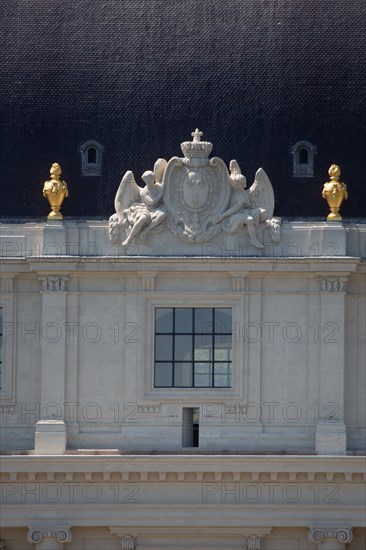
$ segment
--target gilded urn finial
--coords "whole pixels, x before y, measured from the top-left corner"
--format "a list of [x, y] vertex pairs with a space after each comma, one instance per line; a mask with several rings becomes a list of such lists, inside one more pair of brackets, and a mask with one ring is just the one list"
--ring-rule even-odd
[[57, 163], [53, 163], [50, 169], [50, 180], [45, 182], [43, 189], [43, 196], [48, 199], [49, 203], [51, 207], [51, 211], [47, 218], [51, 220], [62, 220], [63, 218], [60, 209], [64, 199], [68, 196], [68, 188], [66, 182], [61, 180], [61, 174], [62, 174], [60, 165]]
[[343, 201], [348, 198], [347, 188], [346, 184], [340, 181], [341, 171], [339, 165], [333, 164], [329, 167], [328, 173], [330, 177], [330, 181], [325, 183], [323, 188], [322, 195], [323, 198], [326, 199], [331, 211], [327, 217], [327, 221], [341, 221], [342, 217], [339, 213], [340, 207]]

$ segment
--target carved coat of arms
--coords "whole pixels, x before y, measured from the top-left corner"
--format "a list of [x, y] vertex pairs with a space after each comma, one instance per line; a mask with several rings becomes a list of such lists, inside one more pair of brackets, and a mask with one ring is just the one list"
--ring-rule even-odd
[[205, 242], [221, 232], [234, 233], [245, 229], [249, 233], [250, 241], [256, 248], [263, 248], [263, 244], [258, 240], [255, 227], [261, 223], [266, 223], [271, 227], [272, 242], [279, 242], [279, 220], [272, 218], [274, 207], [274, 196], [271, 183], [263, 169], [258, 169], [253, 185], [246, 191], [246, 179], [242, 174], [238, 164], [234, 159], [230, 163], [230, 174], [223, 160], [217, 157], [209, 158], [213, 143], [201, 141], [202, 132], [197, 129], [192, 135], [193, 140], [181, 143], [181, 147], [184, 157], [172, 157], [169, 162], [158, 158], [153, 171], [145, 171], [142, 178], [146, 185], [143, 189], [138, 186], [131, 171], [126, 172], [118, 189], [115, 200], [116, 213], [111, 216], [109, 223], [109, 238], [114, 244], [121, 240], [123, 246], [127, 246], [132, 240], [138, 237], [142, 239], [149, 233], [167, 228], [177, 237], [188, 242], [197, 243]]

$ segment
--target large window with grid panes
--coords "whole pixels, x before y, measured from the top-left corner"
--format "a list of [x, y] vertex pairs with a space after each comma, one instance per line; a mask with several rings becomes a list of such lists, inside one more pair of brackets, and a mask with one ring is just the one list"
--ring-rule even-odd
[[231, 388], [232, 370], [232, 308], [186, 307], [156, 307], [155, 312], [155, 338], [154, 387], [159, 388], [176, 387], [174, 388]]

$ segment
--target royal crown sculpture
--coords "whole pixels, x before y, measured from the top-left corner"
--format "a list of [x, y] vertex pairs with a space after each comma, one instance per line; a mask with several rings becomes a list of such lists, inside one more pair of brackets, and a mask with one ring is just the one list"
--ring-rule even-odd
[[264, 248], [257, 236], [257, 227], [266, 225], [270, 232], [271, 242], [278, 244], [280, 236], [280, 220], [273, 218], [274, 204], [274, 192], [270, 181], [262, 167], [257, 170], [254, 182], [250, 188], [246, 190], [246, 180], [236, 160], [230, 161], [230, 173], [223, 161], [217, 157], [209, 158], [212, 148], [212, 143], [201, 140], [202, 133], [197, 129], [191, 134], [194, 140], [181, 143], [181, 149], [185, 158], [174, 157], [168, 162], [161, 158], [156, 161], [153, 171], [146, 171], [141, 175], [146, 186], [142, 188], [137, 185], [133, 172], [127, 171], [123, 177], [115, 198], [115, 207], [116, 213], [111, 216], [109, 222], [109, 237], [112, 243], [121, 243], [125, 248], [135, 239], [142, 240], [148, 235], [167, 229], [177, 238], [192, 243], [206, 242], [222, 232], [230, 234], [247, 232], [251, 244], [257, 249]]

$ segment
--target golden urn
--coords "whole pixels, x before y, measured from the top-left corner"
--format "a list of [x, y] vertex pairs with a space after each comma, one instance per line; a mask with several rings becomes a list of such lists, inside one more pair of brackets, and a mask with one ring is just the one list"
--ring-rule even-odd
[[53, 163], [51, 167], [50, 172], [51, 180], [44, 182], [43, 192], [43, 196], [48, 199], [49, 203], [51, 207], [51, 211], [47, 218], [51, 220], [62, 220], [63, 217], [60, 211], [61, 206], [64, 200], [68, 195], [68, 188], [66, 182], [61, 180], [61, 175], [62, 173], [60, 165], [57, 163]]
[[330, 177], [330, 181], [325, 183], [322, 192], [322, 196], [327, 202], [331, 211], [327, 217], [327, 221], [341, 221], [342, 217], [339, 213], [340, 207], [342, 203], [348, 196], [346, 184], [340, 181], [339, 181], [341, 173], [340, 167], [336, 164], [332, 164], [329, 169], [328, 173]]

